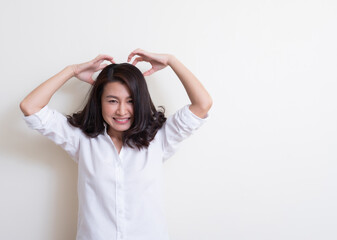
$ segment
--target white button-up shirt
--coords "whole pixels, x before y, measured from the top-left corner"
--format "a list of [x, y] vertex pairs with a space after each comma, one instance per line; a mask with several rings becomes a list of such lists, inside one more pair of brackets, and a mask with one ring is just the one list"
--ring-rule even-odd
[[80, 129], [70, 125], [65, 116], [58, 112], [50, 109], [46, 106], [38, 112], [32, 115], [23, 118], [31, 129], [35, 129], [64, 149], [78, 164], [78, 195], [79, 205], [77, 231], [77, 240], [169, 240], [163, 203], [163, 162], [175, 153], [180, 142], [189, 136], [205, 122], [208, 117], [202, 119], [191, 113], [188, 104], [168, 118], [163, 127], [159, 130], [147, 149], [138, 150], [137, 148], [133, 149], [127, 146], [123, 146], [119, 155], [107, 131], [94, 138], [87, 137]]

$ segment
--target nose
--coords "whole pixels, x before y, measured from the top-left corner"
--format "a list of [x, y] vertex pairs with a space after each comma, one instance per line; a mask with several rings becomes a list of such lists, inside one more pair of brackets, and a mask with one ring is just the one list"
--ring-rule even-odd
[[117, 110], [117, 114], [122, 116], [126, 114], [127, 112], [127, 111], [126, 107], [124, 103], [120, 103]]

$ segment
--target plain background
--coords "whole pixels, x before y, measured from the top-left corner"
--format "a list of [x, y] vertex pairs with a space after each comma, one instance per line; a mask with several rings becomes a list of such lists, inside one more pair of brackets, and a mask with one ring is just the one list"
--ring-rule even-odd
[[[172, 240], [225, 240], [262, 240], [337, 239], [337, 162], [337, 100], [336, 66], [337, 62], [337, 2], [333, 0], [300, 0], [270, 1], [266, 0], [172, 1], [145, 0], [141, 1], [75, 0], [13, 0], [0, 2], [0, 64], [1, 68], [0, 107], [0, 239], [21, 240], [75, 240], [77, 219], [77, 166], [63, 150], [25, 125], [18, 103], [35, 87], [70, 64], [88, 61], [102, 53], [110, 54], [119, 62], [124, 62], [131, 51], [139, 47], [152, 52], [173, 54], [195, 73], [212, 95], [214, 102], [209, 121], [189, 139], [184, 142], [181, 150], [165, 164], [167, 219]], [[171, 69], [167, 68], [147, 78], [155, 106], [165, 105], [168, 116], [189, 102], [183, 87]], [[49, 105], [66, 115], [82, 108], [89, 86], [73, 78], [57, 92]], [[144, 72], [149, 66], [140, 63], [139, 68]]]

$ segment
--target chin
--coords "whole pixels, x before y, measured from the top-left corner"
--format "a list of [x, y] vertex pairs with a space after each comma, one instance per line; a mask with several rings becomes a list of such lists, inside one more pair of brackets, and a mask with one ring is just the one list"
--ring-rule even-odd
[[126, 131], [130, 129], [131, 125], [119, 126], [113, 125], [113, 124], [109, 126], [115, 131], [122, 132]]

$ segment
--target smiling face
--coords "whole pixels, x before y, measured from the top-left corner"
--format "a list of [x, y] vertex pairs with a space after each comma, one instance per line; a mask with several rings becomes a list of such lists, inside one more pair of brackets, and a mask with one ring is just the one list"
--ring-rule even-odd
[[121, 138], [124, 131], [128, 130], [131, 126], [133, 122], [134, 118], [133, 114], [133, 100], [131, 96], [131, 93], [128, 87], [120, 82], [110, 82], [105, 85], [102, 95], [101, 99], [102, 109], [102, 115], [105, 122], [109, 125], [108, 130], [108, 134], [114, 137]]

